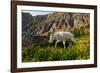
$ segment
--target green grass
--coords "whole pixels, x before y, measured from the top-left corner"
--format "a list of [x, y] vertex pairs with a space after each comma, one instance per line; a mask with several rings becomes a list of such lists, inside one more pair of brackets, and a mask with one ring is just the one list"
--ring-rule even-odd
[[90, 58], [90, 46], [89, 42], [90, 44], [89, 39], [89, 35], [85, 35], [83, 36], [78, 37], [74, 38], [76, 39], [76, 44], [75, 44], [68, 46], [69, 47], [65, 49], [62, 47], [63, 48], [60, 47], [54, 48], [54, 46], [43, 47], [37, 48], [23, 48], [22, 51], [22, 61], [25, 62], [36, 62], [40, 61], [38, 62], [43, 61], [54, 61], [69, 60], [85, 60]]

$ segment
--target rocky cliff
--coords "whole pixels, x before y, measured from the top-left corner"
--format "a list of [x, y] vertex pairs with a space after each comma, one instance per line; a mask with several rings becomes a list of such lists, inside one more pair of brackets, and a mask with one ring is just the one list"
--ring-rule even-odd
[[[23, 40], [26, 44], [25, 39], [27, 42], [29, 41], [31, 41], [32, 44], [32, 41], [36, 41], [31, 39], [34, 37], [32, 36], [42, 36], [40, 37], [44, 36], [49, 37], [51, 31], [52, 32], [63, 31], [67, 31], [71, 32], [76, 35], [84, 34], [89, 33], [89, 28], [90, 22], [89, 18], [90, 20], [90, 14], [88, 13], [74, 13], [60, 12], [56, 12], [45, 15], [41, 15], [33, 16], [29, 13], [24, 13], [23, 11], [22, 16], [22, 31], [23, 35], [22, 36], [23, 39], [22, 42]], [[25, 46], [24, 42], [23, 45]], [[29, 44], [31, 43], [29, 42]], [[43, 42], [43, 39], [42, 40]]]

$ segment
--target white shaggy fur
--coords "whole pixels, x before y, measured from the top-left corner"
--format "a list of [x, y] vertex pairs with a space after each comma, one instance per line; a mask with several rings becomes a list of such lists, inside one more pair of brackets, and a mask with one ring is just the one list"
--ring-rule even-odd
[[49, 43], [53, 43], [54, 40], [56, 40], [55, 47], [57, 47], [57, 45], [59, 42], [63, 42], [64, 48], [65, 50], [66, 46], [66, 41], [69, 41], [70, 43], [70, 41], [74, 43], [75, 41], [74, 42], [74, 37], [72, 33], [68, 32], [57, 32], [55, 33], [50, 35]]

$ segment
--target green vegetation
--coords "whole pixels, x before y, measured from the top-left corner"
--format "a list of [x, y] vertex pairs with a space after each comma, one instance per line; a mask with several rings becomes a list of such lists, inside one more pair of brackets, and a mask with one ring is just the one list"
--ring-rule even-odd
[[68, 46], [68, 48], [64, 49], [63, 47], [61, 48], [62, 47], [54, 48], [54, 46], [42, 47], [38, 48], [40, 47], [36, 48], [23, 48], [22, 51], [22, 61], [25, 62], [29, 62], [44, 61], [56, 61], [61, 60], [59, 61], [64, 60], [82, 60], [89, 59], [90, 55], [90, 46], [89, 42], [90, 44], [89, 40], [90, 41], [89, 37], [89, 33], [88, 35], [83, 35], [75, 38], [76, 40], [76, 44], [71, 44], [73, 45]]

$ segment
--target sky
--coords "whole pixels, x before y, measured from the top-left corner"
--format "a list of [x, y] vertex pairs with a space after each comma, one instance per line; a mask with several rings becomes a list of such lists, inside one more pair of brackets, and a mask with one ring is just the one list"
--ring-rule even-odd
[[29, 13], [33, 16], [40, 15], [45, 15], [51, 13], [55, 13], [53, 12], [45, 11], [41, 11], [29, 10], [31, 11], [27, 10], [23, 10], [22, 12]]

